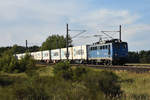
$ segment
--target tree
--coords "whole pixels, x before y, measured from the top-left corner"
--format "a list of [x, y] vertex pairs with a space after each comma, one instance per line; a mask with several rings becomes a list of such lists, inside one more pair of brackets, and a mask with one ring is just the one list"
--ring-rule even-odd
[[128, 52], [128, 63], [139, 63], [139, 62], [140, 57], [139, 59], [139, 53], [137, 52]]
[[[48, 50], [60, 48], [65, 48], [66, 46], [66, 38], [64, 36], [56, 35], [51, 35], [53, 36], [49, 36], [46, 40], [47, 41], [43, 42], [41, 49], [42, 50]], [[72, 46], [72, 40], [70, 36], [69, 37], [69, 47]]]
[[143, 63], [150, 63], [150, 51], [145, 51], [143, 50], [139, 52], [140, 62]]
[[40, 50], [40, 47], [35, 45], [33, 46], [28, 48], [29, 50], [29, 52], [35, 52]]
[[25, 56], [25, 57], [20, 60], [17, 60], [15, 56], [14, 57], [14, 52], [18, 52], [16, 50], [17, 46], [15, 46], [17, 45], [13, 46], [13, 48], [4, 52], [0, 58], [0, 71], [2, 71], [11, 73], [18, 72], [16, 73], [20, 72], [24, 72], [35, 68], [35, 60], [33, 59], [32, 58], [27, 52]]
[[65, 61], [67, 62], [61, 62], [55, 65], [53, 71], [55, 76], [60, 77], [61, 77], [66, 80], [72, 80], [73, 76], [73, 72], [69, 62]]
[[6, 51], [11, 49], [13, 47], [0, 47], [0, 57], [2, 57], [3, 53]]
[[12, 48], [11, 49], [13, 54], [25, 53], [26, 51], [33, 52], [39, 51], [39, 49], [40, 47], [33, 45], [35, 46], [28, 47], [28, 49], [25, 48], [27, 47], [19, 46], [15, 44], [15, 46], [14, 44]]

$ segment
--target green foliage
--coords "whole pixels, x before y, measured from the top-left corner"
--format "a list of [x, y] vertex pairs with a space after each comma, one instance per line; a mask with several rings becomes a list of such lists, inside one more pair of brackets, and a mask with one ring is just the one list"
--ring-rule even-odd
[[140, 60], [138, 52], [128, 52], [128, 62], [131, 63], [139, 63], [139, 58]]
[[0, 59], [0, 70], [5, 72], [14, 73], [23, 72], [27, 70], [29, 70], [33, 68], [35, 68], [35, 62], [30, 55], [26, 54], [24, 58], [23, 58], [19, 61], [16, 59], [12, 52], [14, 51], [10, 50], [8, 51], [6, 51], [2, 56]]
[[16, 70], [14, 69], [17, 69], [19, 64], [16, 58], [12, 55], [12, 51], [8, 50], [10, 51], [5, 52], [0, 59], [0, 70], [2, 70], [6, 72], [12, 72]]
[[0, 47], [0, 58], [2, 56], [4, 52], [11, 49], [11, 47]]
[[[80, 82], [79, 81], [75, 81], [65, 80], [63, 78], [47, 75], [43, 77], [34, 72], [39, 72], [40, 68], [34, 71], [32, 75], [33, 76], [28, 75], [25, 77], [19, 74], [12, 74], [0, 73], [0, 100], [149, 100], [150, 98], [150, 89], [149, 91], [150, 85], [149, 86], [150, 78], [150, 74], [148, 73], [144, 73], [140, 74], [126, 71], [115, 71], [115, 74], [109, 71], [96, 70], [96, 71], [91, 70], [84, 67], [87, 72], [82, 74], [81, 76], [82, 78]], [[101, 87], [101, 85], [106, 88], [107, 86], [108, 85], [104, 86], [102, 85], [107, 84], [107, 82], [109, 82], [113, 85], [109, 85], [109, 89], [110, 88], [112, 88], [115, 82], [115, 84], [119, 84], [120, 81], [122, 90], [124, 90], [123, 95], [120, 96], [122, 97], [116, 98], [108, 96], [101, 90], [106, 90]], [[75, 73], [76, 68], [72, 67], [73, 73]], [[114, 83], [113, 84], [111, 80], [115, 80], [118, 79], [118, 81], [114, 81]], [[119, 75], [121, 78], [121, 82], [120, 80], [116, 74]], [[42, 71], [44, 72], [48, 69], [46, 68]], [[44, 67], [40, 67], [43, 69], [44, 69]], [[83, 67], [82, 67], [79, 72], [80, 72]], [[110, 79], [107, 78], [109, 77]], [[108, 79], [109, 81], [106, 80]]]
[[82, 79], [83, 75], [86, 75], [87, 74], [89, 70], [86, 68], [80, 66], [80, 67], [75, 68], [73, 71], [73, 80], [75, 81], [79, 81], [79, 83]]
[[[44, 88], [43, 87], [44, 84], [42, 83], [38, 80], [34, 80], [36, 79], [32, 80], [33, 81], [29, 80], [31, 81], [25, 83], [21, 85], [20, 84], [16, 84], [14, 90], [13, 94], [17, 100], [48, 100], [48, 97], [49, 99], [47, 92], [46, 94], [46, 89]], [[38, 84], [36, 83], [39, 82]]]
[[142, 63], [150, 63], [150, 51], [140, 51], [139, 54], [141, 64]]
[[[0, 96], [1, 96], [3, 100], [109, 100], [111, 99], [105, 97], [109, 94], [117, 93], [113, 91], [116, 90], [117, 86], [119, 86], [118, 80], [119, 78], [114, 73], [106, 71], [98, 72], [93, 71], [84, 67], [72, 68], [70, 66], [69, 62], [61, 62], [57, 64], [57, 68], [55, 65], [54, 68], [54, 76], [45, 76], [43, 77], [38, 74], [36, 70], [32, 70], [32, 74], [30, 74], [26, 72], [27, 76], [27, 77], [22, 78], [16, 77], [6, 78], [7, 76], [5, 77], [6, 79], [2, 79], [2, 82], [6, 85], [0, 84], [0, 88], [1, 86], [4, 88], [0, 89]], [[58, 73], [63, 73], [65, 74], [64, 70], [66, 70], [71, 73], [72, 78], [67, 79]], [[4, 91], [8, 91], [7, 94], [11, 98], [9, 99], [5, 94], [7, 93]], [[6, 84], [7, 81], [10, 84]], [[73, 81], [69, 81], [73, 79]], [[60, 75], [59, 77], [57, 76]]]
[[119, 77], [115, 74], [112, 72], [107, 71], [97, 72], [92, 71], [88, 70], [83, 67], [79, 67], [75, 69], [72, 69], [68, 62], [61, 62], [59, 63], [54, 66], [54, 70], [53, 71], [55, 76], [60, 77], [61, 77], [66, 80], [71, 80], [73, 82], [79, 82], [84, 84], [84, 85], [92, 95], [90, 96], [94, 99], [98, 98], [94, 95], [98, 95], [100, 92], [100, 94], [104, 94], [108, 96], [115, 97], [118, 95], [122, 94], [121, 87], [120, 89]]
[[[0, 57], [2, 57], [3, 53], [5, 53], [6, 51], [10, 51], [13, 53], [11, 54], [16, 54], [23, 53], [27, 51], [26, 48], [26, 47], [15, 45], [11, 47], [0, 47]], [[30, 52], [34, 52], [39, 51], [39, 48], [41, 47], [37, 46], [30, 46], [32, 47], [28, 47], [28, 51]]]
[[150, 63], [150, 51], [145, 51], [143, 50], [139, 52], [129, 52], [128, 55], [128, 62], [131, 63]]
[[19, 61], [20, 67], [19, 67], [21, 72], [22, 72], [34, 69], [35, 67], [36, 62], [35, 61], [29, 54], [26, 54], [24, 58], [23, 58]]
[[102, 71], [99, 76], [99, 83], [98, 81], [100, 89], [107, 95], [110, 95], [110, 93], [112, 97], [113, 96], [120, 95], [122, 92], [120, 87], [119, 78], [117, 75], [112, 72], [106, 71]]
[[100, 72], [90, 72], [84, 76], [83, 81], [86, 87], [88, 87], [90, 89], [91, 93], [93, 93], [97, 94], [97, 91], [104, 93], [106, 96], [115, 97], [118, 95], [120, 95], [122, 92], [120, 87], [119, 78], [117, 75], [112, 72], [107, 71], [104, 71]]
[[41, 47], [36, 46], [32, 46], [27, 48], [22, 46], [14, 45], [11, 49], [13, 54], [25, 53], [26, 51], [33, 52], [39, 51], [39, 48]]
[[[65, 48], [66, 46], [66, 38], [63, 36], [55, 35], [51, 35], [53, 36], [49, 36], [46, 40], [47, 41], [43, 42], [41, 49], [42, 50], [48, 50], [60, 48]], [[70, 35], [69, 38], [69, 46], [72, 46], [72, 43], [71, 45], [72, 41]]]
[[5, 76], [0, 75], [0, 86], [7, 86], [12, 84], [13, 82], [13, 80]]
[[55, 76], [61, 77], [65, 79], [66, 80], [71, 80], [73, 76], [73, 73], [69, 62], [65, 61], [67, 62], [61, 62], [57, 64], [54, 66], [54, 70], [53, 71]]
[[40, 50], [40, 47], [35, 45], [34, 46], [28, 47], [29, 52], [35, 52]]

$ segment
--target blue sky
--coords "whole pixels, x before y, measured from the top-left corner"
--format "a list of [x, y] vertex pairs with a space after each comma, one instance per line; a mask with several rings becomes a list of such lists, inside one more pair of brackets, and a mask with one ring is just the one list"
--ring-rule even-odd
[[[82, 36], [88, 36], [91, 38], [79, 38], [73, 39], [73, 45], [89, 44], [98, 41], [99, 39], [98, 37], [96, 38], [92, 36], [96, 34], [100, 35], [103, 34], [99, 31], [106, 30], [118, 30], [118, 26], [122, 24], [122, 35], [123, 40], [128, 42], [129, 46], [129, 50], [139, 51], [140, 50], [150, 50], [150, 0], [0, 0], [0, 46], [11, 46], [15, 44], [21, 45], [25, 45], [25, 40], [28, 40], [30, 46], [35, 45], [40, 45], [49, 35], [56, 34], [65, 35], [65, 27], [66, 23], [70, 23], [69, 24], [70, 29], [77, 30], [87, 30]], [[73, 36], [79, 32], [70, 32], [71, 36]], [[118, 37], [117, 33], [114, 37]], [[107, 27], [112, 26], [114, 27]]]

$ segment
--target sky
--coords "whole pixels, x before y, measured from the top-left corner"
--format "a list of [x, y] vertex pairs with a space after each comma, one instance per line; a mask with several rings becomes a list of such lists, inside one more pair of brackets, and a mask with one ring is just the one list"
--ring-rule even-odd
[[[55, 34], [66, 35], [66, 23], [68, 23], [70, 29], [69, 33], [72, 37], [86, 29], [86, 31], [78, 37], [73, 39], [73, 45], [81, 45], [90, 44], [99, 40], [99, 37], [94, 37], [94, 35], [100, 35], [104, 38], [104, 34], [100, 31], [119, 31], [119, 25], [122, 25], [122, 40], [128, 42], [130, 52], [131, 51], [150, 50], [150, 0], [0, 0], [0, 47], [5, 46], [12, 46], [15, 44], [25, 46], [25, 40], [28, 40], [28, 46], [38, 45], [40, 46], [46, 39], [49, 35]], [[115, 37], [119, 37], [117, 33], [106, 33]]]

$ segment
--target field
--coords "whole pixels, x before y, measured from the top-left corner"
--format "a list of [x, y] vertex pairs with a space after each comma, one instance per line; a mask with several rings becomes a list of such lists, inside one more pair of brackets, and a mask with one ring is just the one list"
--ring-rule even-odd
[[[150, 96], [150, 74], [149, 72], [145, 73], [137, 73], [126, 71], [112, 71], [120, 77], [121, 87], [121, 88], [124, 92], [124, 96], [128, 97], [121, 100], [148, 100]], [[28, 76], [24, 73], [14, 74], [10, 74], [1, 72], [0, 75], [2, 79], [6, 80], [7, 84], [4, 83], [4, 85], [0, 81], [0, 96], [4, 98], [12, 91], [11, 86], [12, 81], [17, 83], [20, 82], [24, 82], [24, 81], [27, 77]], [[36, 73], [37, 73], [42, 77], [49, 77], [53, 76], [53, 68], [50, 66], [38, 66], [37, 70], [36, 68]], [[103, 70], [99, 69], [89, 68], [92, 70], [97, 72], [101, 72]], [[7, 94], [5, 95], [4, 95], [4, 91]], [[11, 100], [11, 98], [6, 98], [9, 100], [9, 99]], [[0, 99], [0, 100], [4, 100], [2, 99]], [[2, 92], [3, 94], [1, 94]], [[7, 81], [8, 80], [10, 81]]]

